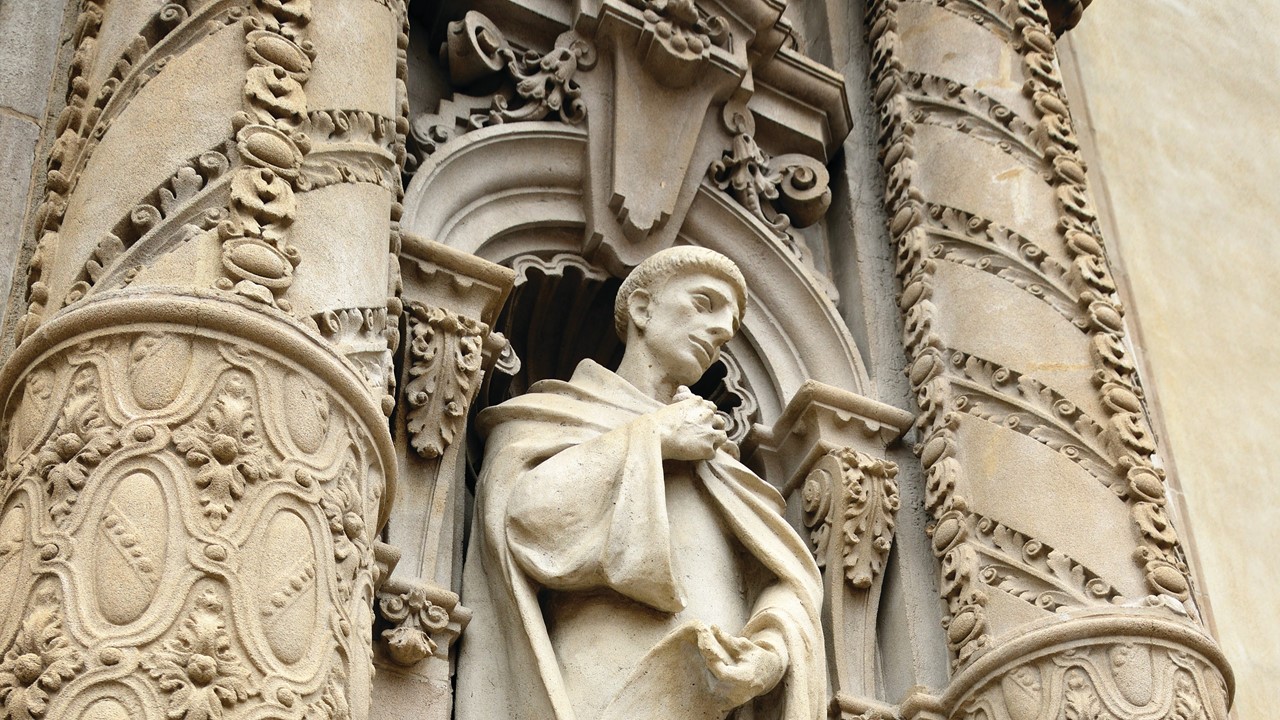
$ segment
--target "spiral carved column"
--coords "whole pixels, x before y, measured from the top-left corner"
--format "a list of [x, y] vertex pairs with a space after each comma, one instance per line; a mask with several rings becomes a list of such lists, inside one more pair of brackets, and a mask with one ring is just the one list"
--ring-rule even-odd
[[366, 718], [369, 712], [376, 535], [389, 511], [396, 465], [385, 416], [391, 411], [391, 354], [398, 342], [397, 227], [405, 130], [405, 8], [399, 0], [192, 0], [168, 2], [84, 0], [74, 37], [66, 109], [59, 118], [28, 282], [29, 308], [19, 331], [22, 341], [0, 375], [4, 446], [0, 509], [0, 716], [18, 718]]
[[896, 243], [910, 380], [923, 414], [917, 420], [934, 549], [940, 559], [954, 677], [943, 697], [904, 705], [905, 716], [1017, 720], [1067, 717], [1224, 719], [1230, 696], [1231, 670], [1201, 624], [1182, 550], [1167, 513], [1163, 474], [1125, 334], [1123, 311], [1109, 270], [1057, 64], [1052, 20], [1039, 0], [874, 0], [869, 10], [874, 98], [879, 110], [891, 235]]

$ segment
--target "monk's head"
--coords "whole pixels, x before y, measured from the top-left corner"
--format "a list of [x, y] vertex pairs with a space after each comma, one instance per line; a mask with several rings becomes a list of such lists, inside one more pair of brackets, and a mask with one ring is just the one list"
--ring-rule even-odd
[[724, 255], [705, 248], [682, 246], [658, 252], [638, 265], [620, 286], [615, 305], [615, 327], [631, 352], [643, 352], [662, 365], [682, 384], [693, 384], [718, 357], [720, 347], [736, 333], [746, 306], [746, 283], [738, 267]]

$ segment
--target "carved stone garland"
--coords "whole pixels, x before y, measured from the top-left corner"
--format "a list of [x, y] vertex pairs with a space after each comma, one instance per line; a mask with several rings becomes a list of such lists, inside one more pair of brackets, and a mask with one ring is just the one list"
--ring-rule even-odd
[[310, 140], [300, 129], [307, 119], [307, 105], [304, 87], [317, 51], [305, 37], [305, 27], [311, 20], [310, 3], [293, 0], [266, 5], [268, 12], [246, 18], [246, 52], [253, 66], [247, 72], [244, 90], [244, 110], [234, 118], [238, 152], [245, 164], [235, 171], [230, 184], [231, 218], [217, 226], [225, 275], [215, 286], [288, 311], [290, 303], [280, 297], [292, 282], [293, 269], [301, 260], [299, 250], [286, 241], [286, 230], [298, 212], [294, 192], [299, 186], [303, 161], [310, 148]]

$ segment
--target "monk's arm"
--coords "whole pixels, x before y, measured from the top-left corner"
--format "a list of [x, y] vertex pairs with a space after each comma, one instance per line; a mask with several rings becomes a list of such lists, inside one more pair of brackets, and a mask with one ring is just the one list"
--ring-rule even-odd
[[660, 446], [657, 430], [648, 416], [642, 416], [622, 426], [547, 457], [533, 460], [515, 481], [507, 507], [507, 539], [513, 556], [524, 571], [544, 587], [565, 590], [582, 590], [607, 584], [608, 563], [615, 561], [617, 543], [634, 534], [634, 542], [644, 542], [640, 528], [651, 527], [660, 519], [665, 523], [665, 497]]

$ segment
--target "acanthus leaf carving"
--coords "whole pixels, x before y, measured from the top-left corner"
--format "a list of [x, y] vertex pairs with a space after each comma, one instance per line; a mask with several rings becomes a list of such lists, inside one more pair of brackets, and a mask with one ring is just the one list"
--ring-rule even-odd
[[17, 635], [0, 664], [0, 715], [15, 720], [36, 720], [45, 717], [51, 695], [57, 692], [65, 683], [78, 675], [86, 667], [81, 654], [71, 643], [64, 632], [58, 596], [47, 586], [39, 594], [21, 625]]
[[260, 693], [257, 686], [244, 664], [233, 649], [231, 636], [226, 627], [223, 602], [213, 590], [205, 589], [195, 600], [193, 608], [182, 622], [174, 636], [142, 661], [141, 665], [168, 696], [168, 717], [177, 720], [214, 720], [223, 717], [223, 707], [233, 707]]
[[440, 457], [461, 429], [482, 374], [483, 342], [490, 329], [483, 323], [441, 308], [409, 303], [408, 371], [409, 379], [404, 390], [410, 409], [406, 415], [413, 448], [425, 458]]
[[791, 229], [808, 227], [818, 222], [830, 206], [829, 172], [821, 161], [803, 154], [793, 153], [771, 157], [760, 148], [753, 137], [754, 125], [749, 112], [732, 112], [734, 135], [730, 149], [724, 151], [721, 158], [713, 162], [707, 172], [708, 178], [720, 189], [729, 193], [737, 202], [762, 223], [791, 253], [804, 262], [812, 277], [833, 301], [838, 300], [838, 292], [829, 278], [815, 267], [812, 254], [802, 238], [795, 235]]
[[221, 527], [245, 493], [248, 485], [279, 476], [278, 463], [258, 431], [252, 391], [248, 379], [239, 374], [231, 374], [223, 382], [213, 403], [198, 420], [175, 430], [172, 435], [174, 446], [197, 471], [193, 481], [199, 491], [199, 499], [205, 517], [214, 529]]
[[86, 368], [76, 372], [72, 379], [72, 387], [53, 432], [37, 452], [25, 460], [22, 471], [36, 474], [40, 479], [50, 503], [49, 512], [55, 523], [61, 523], [71, 513], [89, 476], [121, 443], [119, 431], [103, 411], [98, 378], [94, 370]]
[[892, 542], [897, 511], [901, 505], [896, 484], [897, 465], [846, 447], [831, 451], [827, 457], [832, 463], [819, 464], [806, 479], [802, 492], [805, 525], [810, 529], [810, 539], [821, 566], [838, 532], [845, 577], [854, 588], [867, 590], [883, 570]]
[[967, 536], [973, 540], [979, 557], [979, 578], [985, 583], [1044, 610], [1055, 611], [1064, 606], [1075, 607], [1105, 606], [1122, 604], [1127, 601], [1109, 582], [1063, 552], [997, 521], [973, 513], [969, 520], [975, 525]]

